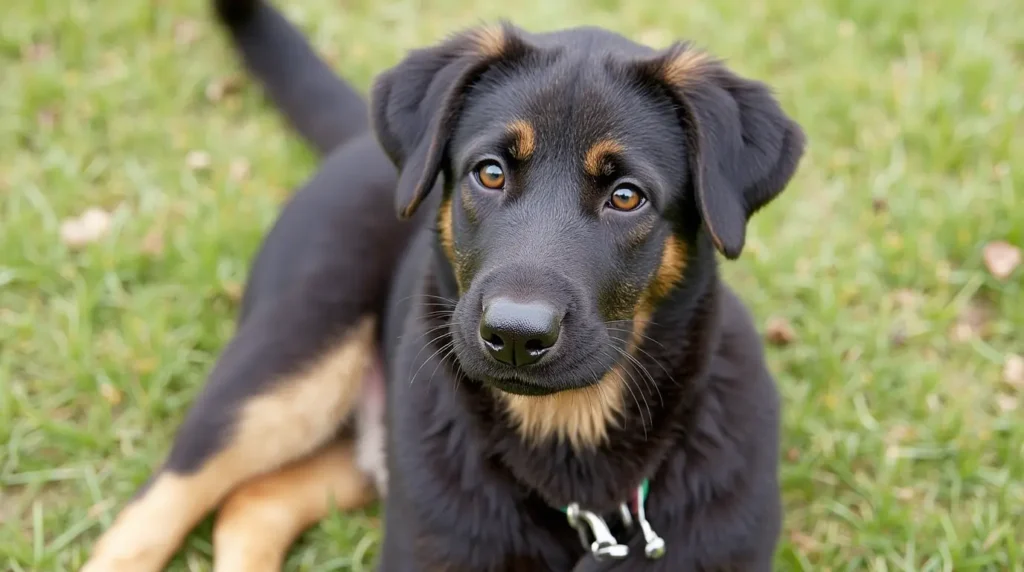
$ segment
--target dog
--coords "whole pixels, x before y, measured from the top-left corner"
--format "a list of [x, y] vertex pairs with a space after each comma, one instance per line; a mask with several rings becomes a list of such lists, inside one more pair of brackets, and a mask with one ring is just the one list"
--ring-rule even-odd
[[221, 353], [163, 462], [98, 539], [83, 572], [154, 572], [163, 568], [195, 525], [213, 511], [215, 571], [279, 571], [295, 538], [333, 509], [350, 510], [383, 498], [383, 539], [377, 566], [380, 571], [771, 571], [783, 517], [778, 476], [781, 402], [750, 312], [719, 276], [719, 257], [734, 261], [743, 253], [749, 219], [787, 188], [805, 151], [805, 135], [764, 83], [740, 76], [690, 42], [653, 50], [606, 29], [586, 27], [534, 34], [505, 21], [466, 29], [414, 51], [376, 77], [367, 98], [335, 75], [280, 12], [263, 0], [216, 0], [214, 10], [246, 67], [295, 128], [323, 156], [320, 170], [288, 201], [255, 257], [242, 301], [237, 331]]

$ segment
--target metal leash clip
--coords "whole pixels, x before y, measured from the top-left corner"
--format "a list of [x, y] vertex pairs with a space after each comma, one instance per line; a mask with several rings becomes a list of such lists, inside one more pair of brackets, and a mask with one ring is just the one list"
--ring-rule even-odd
[[662, 558], [666, 551], [666, 545], [664, 540], [655, 532], [645, 516], [644, 495], [639, 493], [636, 512], [636, 518], [638, 522], [645, 540], [645, 556], [650, 560]]
[[[607, 557], [614, 559], [625, 559], [629, 553], [628, 545], [620, 544], [611, 533], [605, 521], [595, 513], [581, 509], [577, 503], [572, 503], [566, 507], [566, 514], [570, 525], [578, 531], [583, 546], [588, 547], [596, 560], [600, 561]], [[588, 528], [594, 539], [593, 543], [589, 543]]]

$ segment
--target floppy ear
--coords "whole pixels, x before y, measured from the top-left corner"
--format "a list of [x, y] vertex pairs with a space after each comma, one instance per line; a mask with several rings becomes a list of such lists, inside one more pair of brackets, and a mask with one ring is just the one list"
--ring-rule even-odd
[[433, 187], [444, 165], [446, 147], [471, 86], [485, 71], [499, 62], [506, 63], [525, 55], [529, 49], [509, 23], [503, 21], [495, 25], [477, 27], [452, 36], [436, 46], [413, 50], [395, 66], [378, 76], [371, 90], [371, 120], [376, 137], [385, 152], [400, 171], [396, 192], [396, 207], [400, 218], [410, 218]]
[[716, 248], [729, 259], [737, 259], [744, 247], [747, 223], [753, 214], [780, 194], [790, 181], [804, 152], [805, 136], [799, 125], [788, 116], [765, 84], [738, 76], [718, 60], [685, 44], [678, 44], [641, 64], [641, 73], [647, 81], [654, 79], [667, 88], [681, 108], [680, 119], [690, 140], [691, 156], [690, 166], [701, 216]]

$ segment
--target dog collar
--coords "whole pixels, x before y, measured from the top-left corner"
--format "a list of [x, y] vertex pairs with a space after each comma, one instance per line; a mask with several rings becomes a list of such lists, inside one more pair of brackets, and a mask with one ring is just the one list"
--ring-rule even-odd
[[[618, 560], [626, 558], [629, 554], [629, 545], [619, 543], [602, 517], [593, 512], [582, 509], [578, 503], [572, 503], [559, 509], [567, 516], [568, 523], [579, 532], [581, 542], [596, 560], [600, 561], [607, 558]], [[628, 530], [633, 528], [634, 515], [645, 541], [645, 557], [651, 560], [659, 559], [666, 553], [665, 541], [655, 532], [646, 518], [645, 505], [649, 490], [649, 479], [644, 479], [640, 486], [635, 489], [630, 499], [619, 506], [619, 517]], [[633, 512], [629, 509], [633, 504]]]

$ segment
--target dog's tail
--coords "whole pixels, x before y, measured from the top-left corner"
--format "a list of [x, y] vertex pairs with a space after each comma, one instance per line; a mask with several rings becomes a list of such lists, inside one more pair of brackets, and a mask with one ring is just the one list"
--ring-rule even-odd
[[276, 9], [265, 0], [213, 0], [217, 18], [228, 30], [246, 68], [262, 85], [271, 99], [295, 129], [323, 155], [350, 139], [367, 131], [369, 127], [368, 105], [362, 95], [340, 78], [314, 51], [304, 36]]

